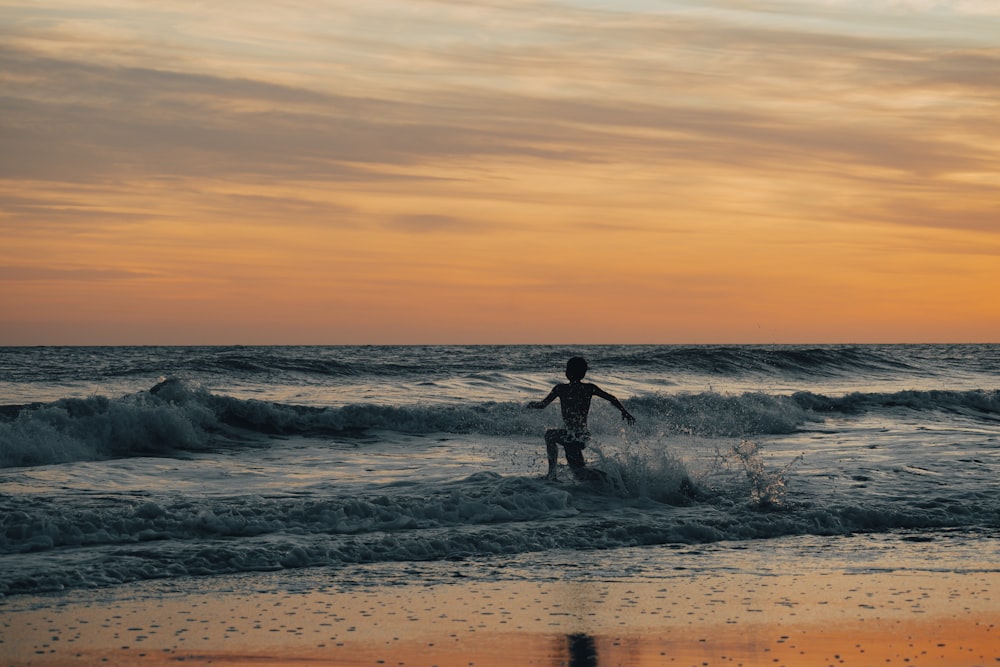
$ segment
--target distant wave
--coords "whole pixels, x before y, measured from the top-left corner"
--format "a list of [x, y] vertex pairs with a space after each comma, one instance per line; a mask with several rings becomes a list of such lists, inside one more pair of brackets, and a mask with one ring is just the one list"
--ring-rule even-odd
[[408, 381], [461, 376], [474, 369], [503, 374], [523, 375], [559, 370], [569, 355], [586, 355], [601, 372], [652, 374], [667, 378], [681, 371], [709, 377], [763, 376], [801, 379], [863, 375], [911, 375], [946, 378], [951, 373], [991, 374], [1000, 371], [1000, 345], [828, 345], [824, 346], [762, 345], [646, 346], [608, 345], [604, 346], [468, 346], [221, 347], [3, 348], [3, 371], [15, 382], [46, 382], [66, 376], [93, 380], [155, 377], [162, 374], [205, 379], [238, 378], [252, 382], [332, 382], [371, 378], [393, 378]]
[[227, 369], [277, 370], [338, 376], [417, 377], [433, 372], [456, 370], [463, 373], [475, 367], [503, 373], [537, 372], [541, 368], [560, 369], [567, 355], [579, 353], [591, 357], [605, 369], [615, 369], [620, 372], [661, 370], [665, 375], [679, 371], [694, 371], [710, 375], [735, 376], [749, 374], [796, 375], [802, 377], [888, 370], [909, 373], [920, 369], [926, 359], [912, 356], [912, 350], [904, 347], [880, 346], [735, 346], [586, 346], [554, 350], [519, 346], [398, 349], [398, 356], [391, 363], [381, 354], [375, 362], [364, 356], [346, 353], [341, 356], [316, 356], [314, 350], [302, 350], [300, 356], [289, 352], [281, 354], [261, 354], [259, 348], [209, 357], [202, 363], [218, 364]]
[[[259, 446], [268, 435], [351, 436], [370, 430], [387, 430], [414, 434], [443, 433], [498, 435], [526, 435], [540, 433], [548, 422], [543, 415], [512, 402], [463, 403], [402, 407], [359, 404], [327, 408], [307, 407], [241, 399], [214, 394], [195, 384], [171, 378], [146, 391], [115, 398], [99, 396], [63, 399], [50, 403], [0, 408], [0, 467], [27, 466], [131, 456], [153, 456], [227, 446]], [[713, 392], [669, 395], [652, 394], [628, 399], [626, 403], [639, 421], [639, 433], [682, 433], [705, 436], [742, 438], [755, 435], [790, 433], [809, 422], [820, 421], [830, 413], [849, 414], [871, 410], [899, 407], [916, 410], [944, 410], [992, 420], [1000, 419], [1000, 392], [995, 391], [907, 391], [892, 393], [856, 393], [836, 398], [805, 392], [788, 395], [757, 393], [726, 395]], [[595, 434], [615, 433], [620, 426], [617, 419], [591, 416]]]
[[911, 373], [917, 369], [918, 362], [909, 354], [900, 354], [901, 350], [891, 347], [841, 346], [794, 347], [790, 346], [668, 346], [659, 348], [634, 350], [625, 355], [612, 357], [610, 361], [629, 367], [648, 369], [651, 363], [667, 372], [684, 370], [718, 376], [737, 376], [749, 374], [763, 374], [802, 378], [873, 371], [891, 371]]

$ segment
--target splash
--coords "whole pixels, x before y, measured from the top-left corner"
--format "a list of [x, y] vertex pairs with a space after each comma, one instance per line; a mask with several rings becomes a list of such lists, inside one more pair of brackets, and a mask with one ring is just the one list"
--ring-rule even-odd
[[759, 443], [744, 439], [739, 444], [732, 447], [727, 454], [719, 454], [720, 462], [724, 464], [735, 461], [745, 474], [747, 489], [751, 504], [759, 509], [770, 510], [779, 510], [787, 508], [788, 473], [791, 467], [802, 459], [801, 454], [778, 471], [769, 471], [765, 467]]
[[627, 497], [645, 498], [672, 505], [685, 505], [690, 503], [699, 485], [686, 464], [667, 447], [660, 444], [651, 446], [638, 444], [633, 444], [623, 451], [607, 453], [595, 447], [593, 452], [597, 460], [596, 467], [604, 471], [608, 481], [608, 485], [616, 494]]

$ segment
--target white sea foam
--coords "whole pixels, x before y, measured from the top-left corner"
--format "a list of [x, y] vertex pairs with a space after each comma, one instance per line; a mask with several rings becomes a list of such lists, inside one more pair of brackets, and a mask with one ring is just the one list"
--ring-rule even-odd
[[[0, 422], [0, 467], [23, 466], [140, 455], [163, 455], [178, 451], [198, 451], [213, 447], [259, 444], [259, 435], [357, 435], [373, 429], [418, 434], [447, 433], [521, 436], [539, 431], [544, 418], [517, 403], [495, 402], [421, 406], [396, 406], [357, 404], [327, 408], [307, 407], [241, 399], [215, 394], [198, 385], [170, 378], [147, 391], [116, 397], [93, 396], [85, 399], [67, 399], [5, 411], [11, 418]], [[627, 399], [626, 404], [639, 419], [638, 432], [648, 437], [663, 433], [738, 437], [791, 433], [806, 424], [822, 421], [827, 414], [847, 414], [901, 407], [913, 410], [943, 410], [1000, 422], [1000, 391], [911, 391], [888, 393], [854, 393], [835, 398], [803, 391], [790, 396], [755, 392], [729, 396], [713, 392], [668, 395], [654, 394]], [[610, 412], [596, 411], [592, 423], [597, 433], [614, 433], [620, 427]]]

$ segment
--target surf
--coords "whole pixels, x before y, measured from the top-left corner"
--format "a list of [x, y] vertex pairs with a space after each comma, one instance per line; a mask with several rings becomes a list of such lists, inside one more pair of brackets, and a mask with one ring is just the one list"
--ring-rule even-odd
[[[267, 437], [294, 436], [349, 438], [377, 430], [426, 435], [438, 433], [518, 437], [542, 434], [549, 423], [544, 416], [524, 409], [522, 402], [482, 401], [419, 405], [386, 405], [359, 403], [333, 407], [306, 406], [240, 398], [217, 393], [196, 382], [168, 377], [147, 390], [116, 397], [63, 398], [49, 403], [7, 406], [0, 411], [0, 467], [18, 467], [135, 456], [167, 456], [222, 447], [267, 447]], [[639, 420], [634, 433], [647, 439], [666, 434], [743, 439], [756, 436], [789, 434], [833, 416], [848, 416], [887, 410], [937, 411], [960, 415], [992, 425], [1000, 418], [1000, 390], [910, 390], [896, 392], [853, 392], [839, 397], [807, 392], [776, 394], [757, 392], [730, 394], [715, 392], [637, 395], [622, 401]], [[612, 411], [594, 410], [590, 423], [596, 435], [615, 435], [621, 426]], [[614, 464], [626, 469], [628, 462]]]

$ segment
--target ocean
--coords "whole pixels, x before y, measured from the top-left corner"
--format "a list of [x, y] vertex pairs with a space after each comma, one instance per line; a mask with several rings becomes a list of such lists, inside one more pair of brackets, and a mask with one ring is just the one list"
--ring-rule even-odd
[[[0, 348], [0, 596], [10, 598], [144, 582], [217, 581], [238, 574], [292, 570], [350, 586], [450, 576], [464, 563], [463, 576], [537, 578], [659, 576], [668, 561], [671, 576], [697, 577], [710, 567], [789, 571], [800, 552], [842, 571], [1000, 573], [1000, 345], [667, 346], [166, 347]], [[587, 357], [590, 380], [619, 398], [637, 420], [629, 427], [611, 405], [595, 397], [590, 419], [592, 438], [584, 453], [589, 465], [607, 473], [605, 482], [579, 482], [564, 468], [556, 480], [546, 480], [544, 431], [560, 425], [559, 405], [526, 410], [560, 381], [569, 356]]]

